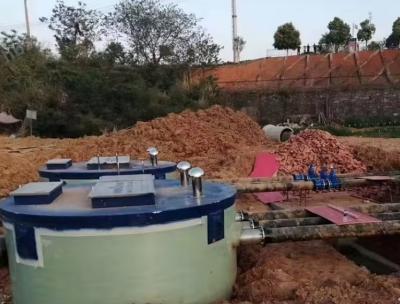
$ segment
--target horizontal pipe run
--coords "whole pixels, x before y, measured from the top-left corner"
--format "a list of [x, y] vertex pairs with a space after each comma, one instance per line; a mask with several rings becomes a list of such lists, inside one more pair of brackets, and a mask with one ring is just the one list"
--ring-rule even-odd
[[[288, 191], [293, 191], [308, 190], [313, 191], [315, 188], [313, 181], [298, 181], [294, 182], [274, 181], [247, 181], [243, 182], [234, 183], [233, 185], [239, 193], [252, 193], [265, 192]], [[341, 187], [344, 188], [360, 187], [373, 185], [377, 183], [373, 181], [365, 179], [351, 178], [346, 178], [341, 180]], [[399, 182], [400, 179], [396, 179], [392, 182]]]
[[341, 226], [333, 225], [307, 226], [280, 228], [269, 228], [265, 229], [265, 243], [275, 243], [289, 241], [305, 241], [319, 239], [345, 238], [354, 237], [364, 237], [382, 235], [391, 235], [400, 234], [400, 221], [388, 221], [380, 223], [361, 224]]
[[[294, 209], [292, 210], [279, 210], [271, 211], [263, 213], [254, 213], [249, 216], [258, 221], [270, 220], [285, 219], [290, 219], [311, 217], [316, 216], [304, 209]], [[358, 205], [346, 207], [346, 209], [351, 209], [360, 212], [368, 214], [373, 214], [393, 212], [400, 212], [400, 203], [393, 203], [391, 204], [368, 204]]]
[[242, 230], [240, 238], [240, 244], [242, 245], [261, 244], [262, 244], [265, 238], [264, 232], [265, 231], [261, 228], [257, 229], [246, 229]]
[[[208, 180], [209, 182], [224, 183], [232, 184], [264, 182], [293, 182], [293, 176], [289, 175], [284, 176], [270, 177], [262, 177], [246, 177], [232, 178], [212, 179]], [[343, 179], [359, 179], [363, 177], [369, 176], [373, 176], [377, 175], [381, 176], [400, 177], [400, 171], [391, 171], [389, 172], [378, 172], [372, 173], [370, 172], [365, 174], [355, 173], [337, 174], [337, 177]]]
[[240, 183], [263, 182], [293, 182], [293, 177], [291, 176], [279, 176], [275, 177], [246, 177], [232, 178], [212, 179], [211, 179], [206, 180], [210, 182], [221, 183], [233, 184]]
[[329, 221], [323, 218], [319, 217], [305, 217], [307, 218], [285, 219], [280, 219], [264, 221], [259, 221], [259, 225], [265, 228], [270, 228], [289, 227], [310, 226], [321, 225], [330, 223]]
[[375, 217], [383, 221], [389, 221], [400, 220], [400, 212], [396, 212], [390, 213], [391, 212], [387, 213], [372, 213], [371, 216]]

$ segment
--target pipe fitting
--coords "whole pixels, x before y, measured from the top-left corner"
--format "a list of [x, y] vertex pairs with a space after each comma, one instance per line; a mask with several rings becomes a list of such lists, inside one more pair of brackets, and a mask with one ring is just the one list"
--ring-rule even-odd
[[235, 221], [238, 222], [242, 222], [246, 220], [245, 213], [244, 215], [243, 211], [239, 211], [241, 212], [237, 212], [235, 217]]
[[204, 170], [198, 167], [196, 167], [189, 170], [189, 175], [191, 178], [192, 179], [193, 195], [198, 198], [201, 197], [202, 193], [202, 176], [204, 176]]
[[118, 153], [116, 153], [116, 159], [117, 171], [117, 175], [120, 175], [120, 165]]
[[157, 148], [153, 147], [149, 148], [148, 147], [147, 151], [149, 154], [151, 165], [154, 167], [158, 166], [158, 156], [159, 152]]
[[177, 168], [180, 174], [180, 178], [181, 186], [186, 187], [189, 185], [189, 175], [188, 173], [191, 168], [191, 164], [190, 163], [186, 161], [183, 161], [177, 164]]
[[259, 244], [263, 244], [265, 240], [265, 233], [264, 229], [261, 227], [257, 229], [246, 229], [242, 230], [240, 238], [240, 244], [243, 245]]

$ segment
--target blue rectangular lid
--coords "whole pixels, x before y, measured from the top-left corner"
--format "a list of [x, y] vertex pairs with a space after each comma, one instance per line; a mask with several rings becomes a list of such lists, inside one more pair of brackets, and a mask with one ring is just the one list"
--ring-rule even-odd
[[94, 185], [89, 195], [92, 202], [92, 207], [95, 208], [123, 207], [128, 206], [136, 206], [151, 205], [155, 204], [155, 194], [154, 177], [151, 175], [139, 175], [137, 176], [128, 178], [119, 176], [114, 176], [105, 180], [99, 181]]
[[12, 192], [11, 193], [12, 197], [23, 196], [45, 196], [50, 195], [51, 191], [52, 192], [63, 185], [63, 182], [36, 182], [34, 183], [29, 183], [23, 186]]
[[59, 158], [55, 159], [47, 160], [46, 165], [67, 165], [71, 163], [72, 161], [71, 159], [67, 158]]
[[11, 196], [12, 196], [16, 205], [28, 205], [47, 204], [51, 204], [62, 192], [63, 182], [37, 182], [35, 183], [30, 183], [23, 186], [12, 192], [11, 191]]

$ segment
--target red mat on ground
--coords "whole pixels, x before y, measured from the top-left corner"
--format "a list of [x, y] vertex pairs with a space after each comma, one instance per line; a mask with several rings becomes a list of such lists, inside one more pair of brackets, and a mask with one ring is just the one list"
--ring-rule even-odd
[[378, 219], [365, 214], [348, 209], [332, 205], [324, 206], [310, 207], [305, 209], [312, 213], [322, 217], [339, 226], [347, 225], [362, 224], [373, 223], [377, 223], [382, 222]]
[[[250, 177], [257, 178], [265, 178], [272, 177], [276, 176], [279, 170], [280, 166], [279, 162], [275, 155], [267, 153], [261, 153], [257, 155], [253, 170]], [[258, 193], [254, 195], [262, 202], [266, 204], [280, 202], [284, 201], [284, 197], [281, 192], [268, 192], [264, 193]]]

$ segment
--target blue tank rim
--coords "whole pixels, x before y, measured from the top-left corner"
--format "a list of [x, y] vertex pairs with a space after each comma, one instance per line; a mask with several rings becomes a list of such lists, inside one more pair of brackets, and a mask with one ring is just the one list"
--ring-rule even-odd
[[[86, 162], [79, 162], [77, 163], [73, 163], [72, 166], [64, 169], [48, 169], [46, 166], [42, 166], [38, 171], [40, 177], [49, 179], [53, 181], [60, 180], [86, 180], [97, 179], [103, 176], [118, 175], [117, 169], [104, 169], [100, 170], [92, 169], [86, 169]], [[146, 166], [144, 167], [135, 165], [134, 162], [130, 162], [133, 167], [127, 168], [121, 168], [119, 174], [120, 175], [151, 174], [157, 176], [162, 176], [168, 173], [176, 172], [176, 163], [172, 162], [160, 161], [157, 167]]]
[[[198, 200], [190, 194], [177, 200], [181, 203], [174, 207], [174, 199], [176, 204], [177, 198], [173, 197], [161, 198], [156, 205], [152, 206], [94, 209], [85, 209], [82, 211], [67, 211], [57, 212], [53, 210], [48, 210], [42, 205], [15, 205], [12, 197], [0, 201], [0, 217], [4, 222], [37, 228], [46, 228], [54, 230], [100, 229], [108, 229], [128, 227], [143, 227], [153, 225], [164, 224], [200, 218], [229, 208], [234, 205], [236, 197], [236, 189], [229, 185], [205, 182], [203, 185], [205, 196], [202, 200], [202, 204], [198, 205]], [[179, 181], [169, 180], [160, 180], [155, 183], [162, 187], [180, 187]], [[67, 185], [66, 188], [87, 187], [91, 186], [71, 186]], [[208, 197], [207, 193], [214, 193]]]

